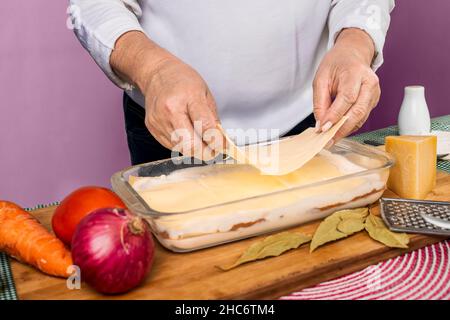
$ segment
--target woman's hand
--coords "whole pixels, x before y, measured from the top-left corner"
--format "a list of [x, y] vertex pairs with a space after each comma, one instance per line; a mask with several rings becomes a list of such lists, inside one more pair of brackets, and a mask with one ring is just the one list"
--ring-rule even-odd
[[214, 158], [214, 152], [208, 145], [209, 141], [203, 135], [209, 131], [217, 131], [218, 118], [214, 99], [206, 84], [199, 74], [189, 66], [174, 57], [161, 62], [149, 75], [147, 85], [144, 89], [146, 117], [145, 124], [153, 136], [165, 147], [178, 151], [185, 155], [207, 160]]
[[185, 155], [207, 160], [212, 159], [216, 153], [222, 151], [218, 145], [223, 139], [217, 127], [219, 121], [216, 110], [216, 105], [213, 97], [204, 80], [195, 70], [147, 38], [142, 32], [133, 31], [125, 34], [118, 40], [110, 60], [110, 64], [119, 75], [138, 86], [145, 98], [145, 123], [148, 129], [157, 141], [167, 148], [180, 152]]
[[367, 119], [371, 111], [378, 103], [381, 92], [378, 77], [370, 67], [374, 56], [374, 45], [370, 36], [360, 29], [345, 29], [339, 35], [333, 48], [329, 51], [320, 64], [313, 83], [314, 101], [314, 113], [316, 120], [316, 130], [326, 131], [346, 114], [349, 118], [335, 136], [333, 140], [336, 141], [359, 129]]

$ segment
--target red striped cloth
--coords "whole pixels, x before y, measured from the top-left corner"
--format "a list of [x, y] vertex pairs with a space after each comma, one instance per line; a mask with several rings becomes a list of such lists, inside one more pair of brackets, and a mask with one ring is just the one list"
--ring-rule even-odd
[[450, 300], [450, 241], [447, 240], [368, 267], [364, 270], [311, 287], [281, 298], [285, 300], [399, 300]]

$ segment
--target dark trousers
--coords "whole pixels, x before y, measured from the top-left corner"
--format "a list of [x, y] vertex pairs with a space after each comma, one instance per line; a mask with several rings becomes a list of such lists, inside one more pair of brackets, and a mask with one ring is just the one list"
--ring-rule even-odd
[[[171, 151], [160, 144], [149, 132], [145, 124], [145, 109], [136, 103], [125, 93], [123, 97], [123, 105], [127, 138], [132, 164], [133, 165], [169, 158], [171, 157]], [[295, 135], [301, 133], [306, 129], [315, 125], [315, 120], [312, 114], [291, 129], [285, 136]]]

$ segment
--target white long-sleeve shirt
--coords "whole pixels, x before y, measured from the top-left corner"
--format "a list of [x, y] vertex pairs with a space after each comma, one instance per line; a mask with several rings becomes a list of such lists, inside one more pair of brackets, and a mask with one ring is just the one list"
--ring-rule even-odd
[[148, 37], [197, 70], [206, 81], [216, 101], [220, 120], [225, 128], [256, 129], [278, 129], [280, 134], [287, 132], [312, 112], [312, 82], [317, 68], [326, 51], [333, 46], [336, 37], [343, 28], [356, 27], [364, 30], [372, 37], [377, 52], [372, 68], [378, 68], [383, 62], [382, 50], [390, 19], [390, 13], [394, 6], [394, 0], [179, 0], [71, 0], [71, 14], [76, 35], [108, 77], [117, 85], [127, 91], [134, 101], [143, 106], [145, 100], [139, 90], [116, 76], [109, 65], [110, 55], [117, 39], [127, 31], [136, 30], [144, 32]]

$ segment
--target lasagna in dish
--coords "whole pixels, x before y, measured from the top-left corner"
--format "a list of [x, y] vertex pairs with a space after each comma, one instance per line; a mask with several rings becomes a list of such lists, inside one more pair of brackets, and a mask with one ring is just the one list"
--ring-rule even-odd
[[175, 251], [188, 251], [293, 226], [313, 220], [322, 218], [337, 210], [364, 206], [377, 200], [384, 191], [388, 174], [387, 170], [369, 171], [364, 167], [353, 162], [343, 155], [324, 150], [300, 168], [288, 174], [280, 176], [264, 175], [252, 166], [223, 163], [182, 169], [169, 174], [156, 177], [143, 177], [129, 176], [129, 184], [155, 214], [149, 220], [155, 234], [162, 244]]

